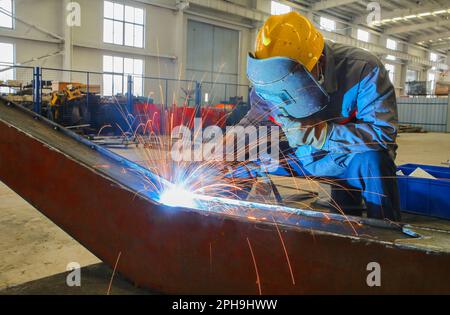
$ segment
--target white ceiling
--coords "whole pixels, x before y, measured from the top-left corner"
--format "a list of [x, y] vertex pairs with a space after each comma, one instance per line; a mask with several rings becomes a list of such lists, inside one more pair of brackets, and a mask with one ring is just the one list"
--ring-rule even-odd
[[379, 1], [367, 0], [288, 0], [307, 10], [311, 10], [319, 14], [325, 14], [331, 16], [348, 23], [367, 26], [367, 17], [370, 12], [368, 9], [368, 3], [380, 3], [381, 12], [380, 23], [370, 26], [375, 30], [386, 34], [415, 44], [417, 43], [425, 47], [443, 52], [450, 50], [450, 0], [383, 0]]

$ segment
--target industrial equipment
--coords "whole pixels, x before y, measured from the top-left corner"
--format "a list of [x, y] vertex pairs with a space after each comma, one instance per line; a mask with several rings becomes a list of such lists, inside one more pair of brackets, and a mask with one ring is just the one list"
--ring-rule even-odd
[[91, 111], [90, 107], [98, 101], [98, 98], [93, 94], [87, 94], [82, 92], [80, 86], [76, 86], [66, 85], [62, 91], [53, 91], [51, 94], [51, 98], [47, 110], [47, 117], [51, 120], [65, 126], [70, 126], [86, 124], [91, 124]]

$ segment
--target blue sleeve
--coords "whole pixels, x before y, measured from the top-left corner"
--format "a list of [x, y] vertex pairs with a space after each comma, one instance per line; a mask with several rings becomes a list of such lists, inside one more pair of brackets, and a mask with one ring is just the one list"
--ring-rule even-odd
[[395, 91], [387, 72], [382, 63], [375, 66], [368, 65], [363, 69], [360, 82], [356, 87], [356, 103], [357, 113], [355, 122], [342, 125], [334, 123], [328, 123], [328, 134], [323, 149], [331, 152], [352, 153], [387, 150], [394, 153], [396, 149], [395, 139], [396, 141], [398, 118]]

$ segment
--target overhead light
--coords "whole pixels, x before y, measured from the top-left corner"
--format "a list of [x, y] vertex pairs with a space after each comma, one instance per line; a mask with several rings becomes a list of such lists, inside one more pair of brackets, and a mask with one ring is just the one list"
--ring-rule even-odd
[[395, 17], [397, 18], [393, 18], [392, 21], [395, 22], [403, 19], [403, 17]]
[[422, 13], [418, 15], [418, 17], [422, 17], [431, 15], [431, 12], [425, 12], [427, 13]]
[[392, 21], [392, 19], [385, 19], [381, 20], [381, 23], [387, 23]]
[[437, 10], [439, 11], [435, 11], [431, 14], [435, 15], [442, 14], [447, 12], [447, 10]]
[[409, 16], [405, 16], [404, 19], [410, 19], [415, 18], [418, 16], [416, 15], [407, 15]]

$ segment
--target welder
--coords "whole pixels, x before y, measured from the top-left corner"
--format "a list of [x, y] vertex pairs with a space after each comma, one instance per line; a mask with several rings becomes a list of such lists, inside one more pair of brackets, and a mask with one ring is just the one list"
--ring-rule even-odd
[[[296, 12], [269, 17], [257, 35], [256, 50], [248, 56], [247, 75], [253, 87], [250, 96], [251, 109], [238, 125], [244, 126], [253, 125], [257, 126], [269, 121], [280, 126], [288, 142], [288, 150], [283, 153], [284, 163], [270, 174], [286, 176], [304, 176], [331, 179], [333, 183], [331, 197], [341, 210], [360, 208], [365, 205], [368, 217], [381, 219], [400, 220], [399, 201], [395, 164], [397, 127], [397, 112], [395, 91], [385, 67], [376, 56], [365, 50], [324, 40], [323, 36], [307, 18]], [[257, 168], [236, 171], [235, 176], [255, 177], [260, 175]]]

